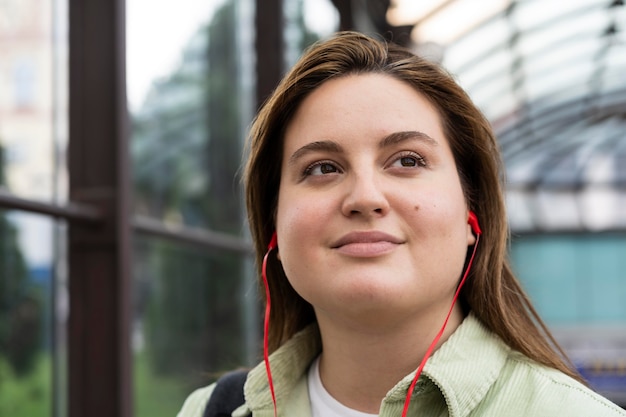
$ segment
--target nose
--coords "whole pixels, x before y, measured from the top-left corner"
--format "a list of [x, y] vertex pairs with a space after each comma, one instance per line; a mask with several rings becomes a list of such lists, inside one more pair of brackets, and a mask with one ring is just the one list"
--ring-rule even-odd
[[383, 188], [379, 180], [377, 180], [375, 173], [362, 173], [353, 176], [353, 180], [346, 183], [347, 190], [342, 205], [342, 213], [346, 216], [351, 216], [360, 215], [368, 217], [385, 215], [389, 210], [389, 203]]

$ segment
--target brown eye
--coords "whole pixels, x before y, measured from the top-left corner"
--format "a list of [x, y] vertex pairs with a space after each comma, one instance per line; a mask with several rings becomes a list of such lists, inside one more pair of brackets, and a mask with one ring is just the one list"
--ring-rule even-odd
[[337, 172], [337, 168], [334, 166], [330, 164], [320, 164], [319, 169], [322, 174], [334, 173]]
[[426, 162], [424, 158], [420, 155], [414, 152], [410, 151], [408, 152], [403, 152], [399, 155], [395, 156], [393, 162], [390, 166], [411, 168], [424, 167], [426, 166]]
[[307, 167], [302, 176], [316, 176], [330, 174], [340, 173], [341, 171], [339, 167], [335, 163], [323, 161], [319, 161], [314, 163]]
[[414, 167], [418, 165], [417, 161], [416, 160], [414, 157], [403, 157], [400, 159], [400, 163], [402, 166], [409, 167]]

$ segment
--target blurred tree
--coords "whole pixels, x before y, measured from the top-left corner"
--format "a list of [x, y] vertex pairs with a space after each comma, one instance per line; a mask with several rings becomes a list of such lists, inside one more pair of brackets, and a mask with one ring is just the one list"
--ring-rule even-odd
[[[229, 1], [216, 12], [210, 24], [200, 29], [186, 47], [179, 67], [175, 73], [154, 85], [140, 112], [135, 118], [133, 142], [136, 202], [136, 211], [168, 221], [240, 235], [242, 229], [240, 189], [238, 185], [237, 172], [241, 156], [241, 123], [239, 107], [237, 53], [235, 41], [235, 4]], [[211, 254], [158, 241], [138, 241], [139, 268], [136, 272], [139, 298], [136, 305], [145, 312], [146, 349], [154, 369], [162, 373], [188, 373], [192, 370], [209, 370], [224, 369], [242, 364], [246, 353], [241, 343], [242, 321], [236, 299], [242, 278], [242, 263], [237, 257], [216, 253]]]
[[[228, 0], [215, 13], [210, 23], [195, 34], [186, 46], [180, 65], [174, 73], [154, 84], [139, 113], [134, 117], [133, 150], [136, 212], [168, 221], [239, 235], [243, 228], [241, 192], [238, 175], [242, 152], [242, 139], [247, 121], [242, 119], [238, 53], [236, 3]], [[190, 373], [190, 370], [218, 371], [244, 365], [247, 357], [242, 341], [244, 328], [238, 297], [243, 280], [243, 262], [238, 254], [208, 253], [148, 239], [137, 241], [136, 287], [138, 316], [143, 312], [147, 351], [154, 369], [163, 373]], [[301, 15], [297, 21], [302, 27], [301, 48], [318, 39], [305, 29]]]
[[[0, 356], [6, 358], [16, 374], [23, 375], [31, 371], [34, 365], [38, 351], [41, 347], [42, 311], [41, 297], [29, 284], [29, 276], [27, 266], [18, 245], [17, 229], [7, 217], [6, 213], [0, 211]], [[0, 145], [0, 186], [5, 186], [4, 169], [4, 150]]]

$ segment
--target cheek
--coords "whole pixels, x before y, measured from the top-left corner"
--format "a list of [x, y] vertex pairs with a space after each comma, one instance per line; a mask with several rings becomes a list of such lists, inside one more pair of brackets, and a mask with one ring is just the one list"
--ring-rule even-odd
[[315, 212], [299, 206], [292, 201], [286, 204], [279, 201], [276, 220], [276, 230], [278, 238], [278, 258], [282, 265], [283, 270], [290, 284], [299, 295], [308, 301], [309, 286], [313, 283], [308, 274], [314, 269], [310, 266], [319, 264], [312, 250], [312, 243], [317, 236], [314, 235], [320, 224], [314, 219]]
[[326, 221], [331, 214], [332, 204], [332, 196], [327, 194], [313, 192], [309, 190], [294, 190], [293, 187], [287, 186], [279, 189], [279, 193], [276, 214], [276, 223], [277, 229], [288, 234], [301, 232], [305, 233], [313, 229], [319, 229], [322, 221]]
[[291, 258], [299, 259], [303, 259], [309, 256], [306, 248], [311, 246], [311, 243], [318, 240], [323, 225], [327, 223], [328, 208], [325, 209], [320, 199], [304, 199], [297, 196], [285, 193], [279, 196], [276, 218], [276, 228], [281, 256], [281, 260], [288, 263]]
[[422, 231], [430, 236], [437, 236], [443, 239], [458, 239], [465, 244], [467, 239], [465, 238], [467, 221], [466, 215], [467, 210], [464, 196], [459, 185], [452, 182], [446, 186], [434, 187], [423, 189], [416, 196], [411, 199], [410, 203], [404, 204], [405, 209], [404, 215], [407, 220], [416, 231]]

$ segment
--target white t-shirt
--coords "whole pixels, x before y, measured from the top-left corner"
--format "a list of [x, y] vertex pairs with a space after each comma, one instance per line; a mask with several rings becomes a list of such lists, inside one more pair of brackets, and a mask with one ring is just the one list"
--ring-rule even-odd
[[311, 366], [308, 373], [308, 387], [311, 404], [312, 417], [376, 417], [379, 415], [361, 412], [347, 407], [342, 404], [332, 397], [324, 387], [321, 381], [319, 367], [320, 357], [318, 356], [314, 361]]

